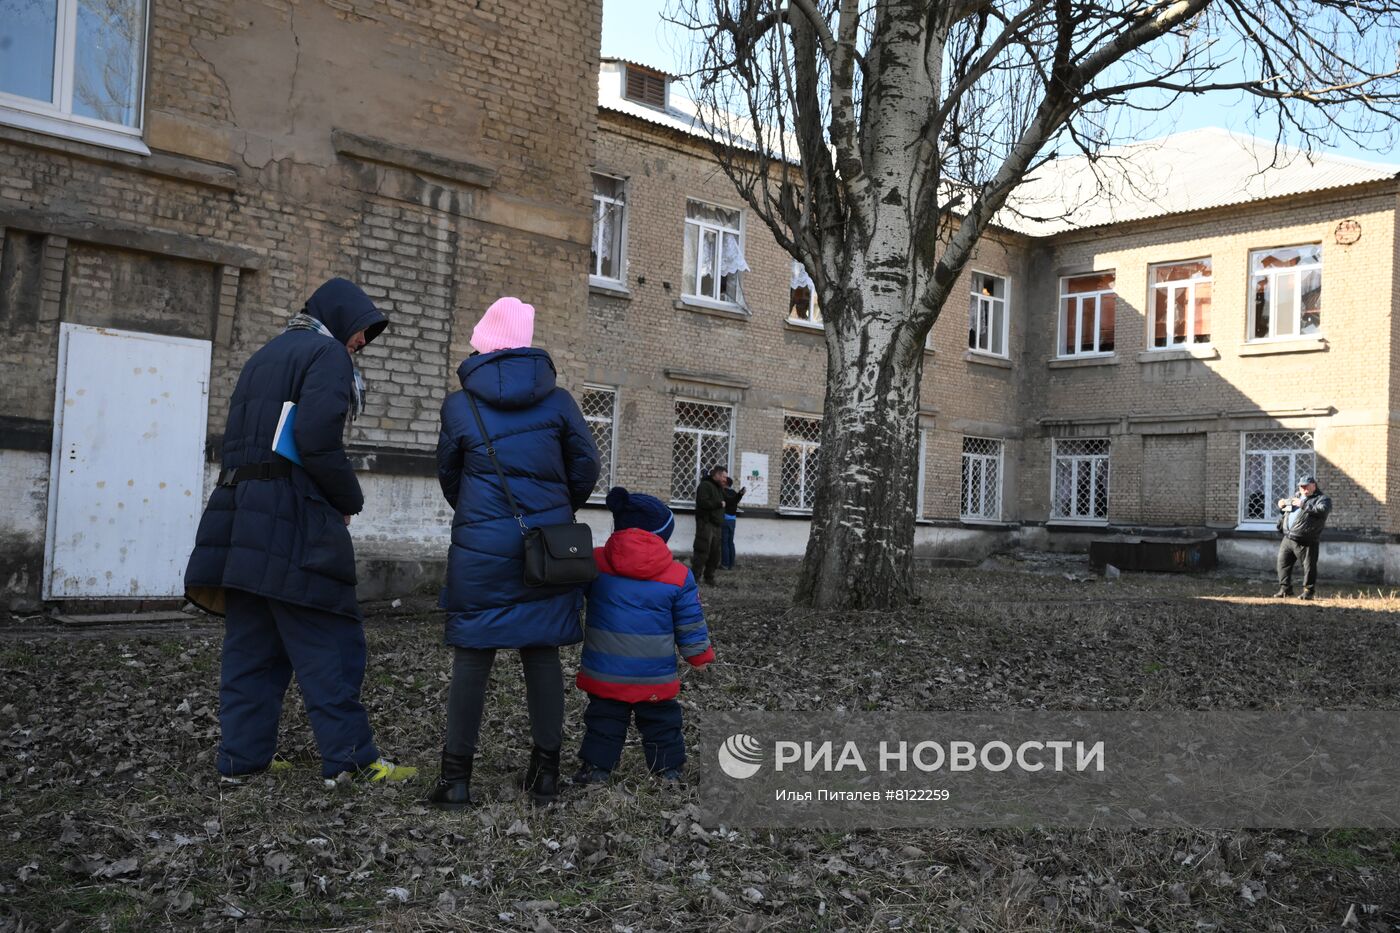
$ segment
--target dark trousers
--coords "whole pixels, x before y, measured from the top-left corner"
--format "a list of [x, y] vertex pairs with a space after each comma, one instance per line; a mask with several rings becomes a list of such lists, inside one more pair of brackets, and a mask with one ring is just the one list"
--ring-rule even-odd
[[[456, 647], [454, 651], [452, 678], [449, 690], [445, 753], [461, 757], [472, 757], [477, 749], [486, 693], [496, 650]], [[526, 688], [526, 700], [533, 743], [546, 751], [556, 751], [561, 747], [565, 704], [562, 668], [557, 646], [520, 648]]]
[[593, 767], [611, 771], [617, 766], [622, 754], [631, 718], [635, 716], [637, 728], [641, 736], [647, 766], [653, 773], [681, 767], [686, 759], [682, 727], [682, 708], [675, 699], [656, 702], [630, 703], [591, 695], [584, 716], [586, 731], [579, 753], [579, 758]]
[[366, 711], [361, 702], [361, 688], [366, 666], [366, 644], [362, 624], [350, 618], [229, 589], [220, 685], [221, 739], [215, 763], [220, 773], [230, 776], [266, 770], [274, 757], [285, 691], [295, 673], [322, 760], [323, 776], [330, 777], [368, 765], [379, 757]]
[[703, 521], [697, 518], [692, 561], [692, 570], [697, 579], [703, 578], [705, 582], [713, 582], [715, 574], [720, 562], [722, 543], [722, 529], [718, 526]]
[[1319, 545], [1318, 541], [1305, 542], [1286, 537], [1280, 543], [1277, 561], [1278, 582], [1280, 586], [1291, 589], [1294, 564], [1302, 562], [1303, 588], [1310, 591], [1315, 587]]
[[722, 533], [721, 566], [727, 569], [734, 569], [736, 557], [735, 544], [735, 536], [737, 521], [736, 516], [726, 516], [725, 522]]

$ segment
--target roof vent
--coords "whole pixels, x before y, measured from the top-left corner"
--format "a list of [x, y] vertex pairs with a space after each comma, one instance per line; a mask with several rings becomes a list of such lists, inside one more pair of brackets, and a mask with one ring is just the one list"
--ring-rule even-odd
[[628, 63], [626, 67], [624, 89], [624, 98], [649, 106], [665, 110], [667, 103], [668, 77], [664, 73]]

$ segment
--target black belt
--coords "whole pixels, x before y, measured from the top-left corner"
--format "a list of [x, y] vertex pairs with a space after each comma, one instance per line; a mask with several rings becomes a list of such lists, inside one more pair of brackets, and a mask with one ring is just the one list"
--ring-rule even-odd
[[242, 482], [253, 480], [267, 480], [277, 478], [289, 478], [292, 474], [292, 462], [285, 460], [279, 460], [246, 465], [237, 468], [221, 470], [217, 486], [234, 486]]

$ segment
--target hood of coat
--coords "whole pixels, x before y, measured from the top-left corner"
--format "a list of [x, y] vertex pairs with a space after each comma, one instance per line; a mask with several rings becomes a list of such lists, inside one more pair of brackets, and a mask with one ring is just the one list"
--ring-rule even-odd
[[556, 387], [556, 370], [548, 352], [537, 348], [513, 348], [485, 354], [476, 354], [463, 361], [458, 368], [458, 376], [464, 391], [491, 406], [500, 409], [524, 409], [536, 404], [548, 396]]
[[375, 306], [367, 294], [358, 286], [343, 278], [333, 278], [321, 285], [306, 302], [303, 312], [323, 322], [340, 343], [346, 343], [359, 331], [364, 331], [366, 344], [373, 341], [387, 326], [387, 319]]
[[642, 529], [632, 528], [614, 532], [601, 550], [603, 559], [600, 569], [613, 575], [642, 580], [656, 579], [675, 561], [666, 543], [658, 536]]

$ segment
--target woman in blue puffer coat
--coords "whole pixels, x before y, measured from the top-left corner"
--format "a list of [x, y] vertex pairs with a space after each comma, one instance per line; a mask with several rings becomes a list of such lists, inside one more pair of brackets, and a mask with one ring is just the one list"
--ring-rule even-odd
[[[457, 810], [471, 805], [470, 780], [490, 671], [497, 648], [520, 649], [534, 749], [521, 786], [540, 804], [556, 797], [564, 712], [564, 688], [558, 648], [581, 641], [582, 587], [528, 587], [524, 584], [522, 527], [513, 514], [487, 448], [491, 444], [528, 527], [566, 523], [589, 498], [599, 473], [600, 459], [588, 426], [571, 394], [556, 385], [556, 371], [548, 352], [531, 347], [535, 309], [513, 298], [502, 298], [492, 305], [475, 328], [471, 342], [476, 352], [458, 367], [462, 389], [444, 400], [438, 454], [439, 482], [447, 501], [455, 509], [445, 586], [440, 604], [447, 612], [445, 641], [455, 649], [441, 774], [428, 799], [435, 806]], [[489, 439], [481, 436], [473, 401]]]

